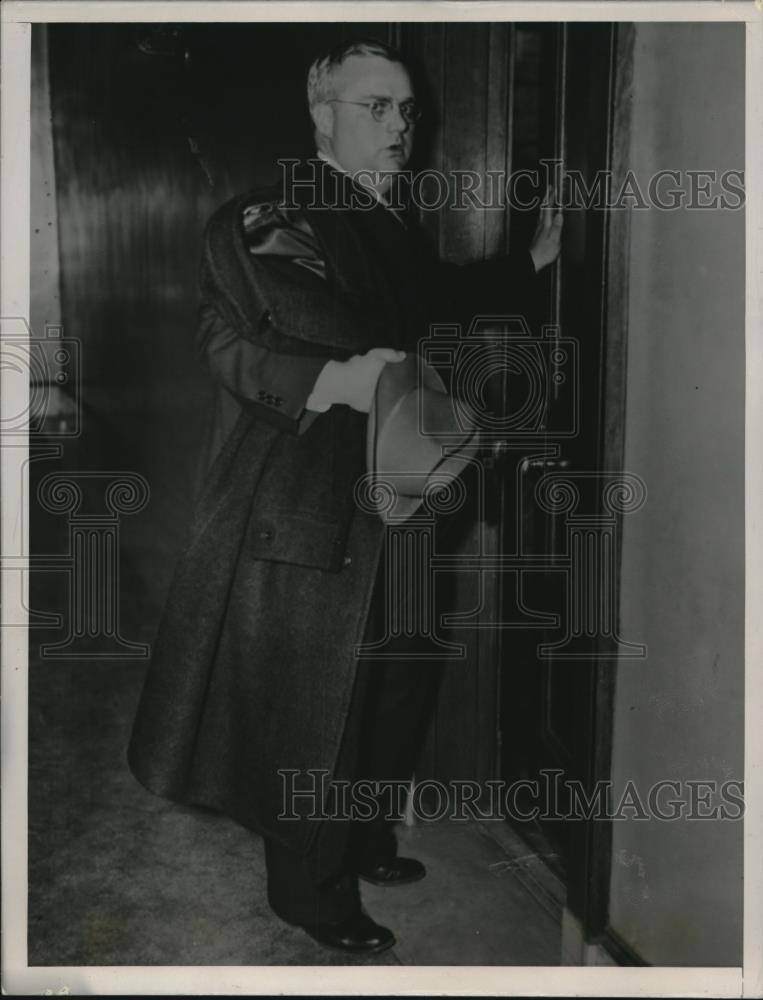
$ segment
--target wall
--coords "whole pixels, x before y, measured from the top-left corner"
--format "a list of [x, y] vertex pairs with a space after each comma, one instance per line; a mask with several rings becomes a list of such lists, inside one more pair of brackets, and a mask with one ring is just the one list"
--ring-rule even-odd
[[[35, 26], [35, 52], [49, 55], [49, 99], [54, 149], [62, 315], [66, 335], [81, 343], [83, 435], [64, 455], [68, 467], [130, 471], [144, 476], [150, 486], [151, 502], [139, 513], [123, 520], [122, 535], [125, 557], [148, 595], [144, 616], [148, 626], [157, 622], [180, 546], [185, 542], [198, 452], [207, 415], [211, 384], [195, 355], [198, 268], [204, 227], [212, 211], [237, 192], [271, 183], [279, 177], [276, 158], [304, 155], [312, 146], [304, 89], [307, 69], [316, 51], [353, 29], [345, 25], [169, 25], [91, 24]], [[39, 253], [41, 235], [34, 242], [33, 314], [49, 317], [41, 291], [47, 260]], [[34, 134], [47, 134], [47, 79], [41, 70], [36, 78]], [[48, 210], [40, 153], [36, 152], [38, 178], [32, 192], [33, 218], [43, 218]]]
[[72, 409], [56, 381], [56, 377], [65, 371], [57, 360], [58, 336], [47, 336], [62, 325], [58, 241], [58, 220], [53, 147], [52, 121], [48, 80], [48, 55], [46, 30], [44, 26], [33, 31], [31, 61], [31, 135], [30, 164], [31, 174], [30, 251], [33, 264], [30, 275], [31, 334], [38, 340], [45, 364], [31, 373], [38, 383], [37, 398], [44, 401], [41, 415], [46, 419], [59, 419]]
[[[649, 497], [643, 510], [625, 518], [621, 635], [648, 644], [647, 660], [621, 664], [617, 675], [613, 776], [618, 789], [630, 778], [644, 794], [659, 779], [724, 781], [743, 777], [744, 663], [744, 211], [649, 211], [632, 212], [629, 287], [627, 408], [625, 468], [644, 477]], [[716, 820], [664, 821], [614, 822], [610, 925], [651, 964], [741, 965], [742, 823]], [[734, 170], [744, 166], [744, 25], [699, 24], [637, 25], [635, 38], [630, 166], [641, 182], [660, 168]]]
[[32, 199], [31, 228], [31, 252], [34, 265], [31, 271], [30, 297], [32, 309], [31, 326], [36, 336], [43, 337], [46, 324], [57, 325], [61, 324], [58, 247], [58, 224], [54, 168], [50, 102], [49, 98], [47, 36], [43, 29], [33, 33], [32, 52], [32, 99], [34, 103], [31, 113], [31, 188], [36, 196]]

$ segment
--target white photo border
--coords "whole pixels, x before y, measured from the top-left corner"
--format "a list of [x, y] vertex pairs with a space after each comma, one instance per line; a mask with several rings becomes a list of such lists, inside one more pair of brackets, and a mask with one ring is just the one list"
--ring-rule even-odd
[[[28, 641], [26, 628], [6, 628], [2, 637], [2, 983], [5, 994], [320, 995], [533, 995], [763, 997], [763, 692], [763, 504], [763, 395], [760, 376], [763, 372], [763, 114], [763, 2], [595, 2], [442, 2], [436, 0], [393, 2], [203, 2], [140, 0], [53, 0], [7, 0], [2, 5], [1, 64], [2, 68], [1, 145], [0, 317], [30, 317], [30, 76], [32, 23], [121, 22], [352, 21], [746, 21], [746, 590], [745, 883], [743, 968], [418, 967], [167, 966], [101, 967], [28, 967], [27, 960], [27, 757]], [[27, 448], [4, 445], [0, 454], [2, 551], [29, 551], [29, 539], [18, 535], [29, 523], [21, 508], [26, 491]], [[3, 620], [26, 621], [28, 574], [1, 569]], [[23, 412], [28, 402], [28, 389], [1, 367], [0, 416]]]

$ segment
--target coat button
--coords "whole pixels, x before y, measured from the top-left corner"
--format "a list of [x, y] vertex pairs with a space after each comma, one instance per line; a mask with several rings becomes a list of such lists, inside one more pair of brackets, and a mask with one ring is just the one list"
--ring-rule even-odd
[[344, 566], [350, 566], [352, 562], [352, 558], [349, 556], [345, 556], [343, 562]]
[[272, 529], [265, 529], [260, 532], [260, 539], [264, 541], [270, 541], [274, 538], [274, 533]]

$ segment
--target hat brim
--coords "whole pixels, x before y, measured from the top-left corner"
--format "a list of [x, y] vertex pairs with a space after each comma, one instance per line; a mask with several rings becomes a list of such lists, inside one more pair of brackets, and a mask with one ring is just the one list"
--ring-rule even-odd
[[369, 414], [366, 443], [366, 463], [377, 512], [387, 522], [404, 522], [423, 507], [427, 514], [448, 509], [448, 502], [457, 503], [458, 491], [454, 483], [468, 465], [474, 462], [480, 447], [479, 430], [473, 422], [466, 423], [462, 411], [456, 416], [453, 402], [439, 373], [416, 354], [410, 354], [402, 362], [386, 364], [380, 375]]

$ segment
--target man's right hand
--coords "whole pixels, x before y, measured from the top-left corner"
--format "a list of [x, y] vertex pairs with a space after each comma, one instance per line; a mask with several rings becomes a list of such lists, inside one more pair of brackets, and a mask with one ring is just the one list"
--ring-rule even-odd
[[359, 412], [368, 413], [370, 409], [378, 379], [385, 364], [402, 361], [406, 356], [405, 352], [386, 348], [374, 348], [362, 355], [355, 355], [344, 362], [330, 361], [324, 366], [306, 403], [306, 409], [324, 413], [333, 404], [344, 404]]

